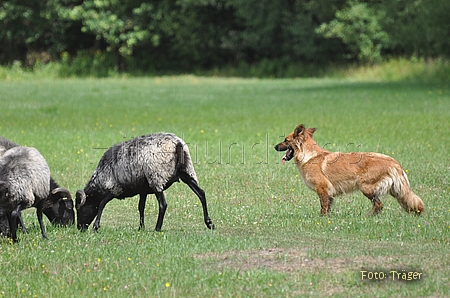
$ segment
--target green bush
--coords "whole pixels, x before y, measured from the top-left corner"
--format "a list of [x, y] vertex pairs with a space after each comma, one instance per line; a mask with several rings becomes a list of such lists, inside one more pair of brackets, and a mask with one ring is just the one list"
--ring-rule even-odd
[[352, 67], [348, 67], [335, 70], [333, 76], [372, 81], [404, 81], [427, 82], [449, 82], [450, 74], [450, 61], [442, 58], [432, 59], [426, 59], [414, 57], [408, 59], [404, 58], [394, 59], [390, 59], [384, 62], [373, 65], [363, 65]]
[[98, 51], [79, 51], [76, 56], [72, 57], [66, 52], [63, 53], [61, 59], [61, 65], [59, 71], [59, 75], [62, 77], [73, 77], [71, 76], [82, 77], [90, 76], [97, 77], [107, 77], [117, 75], [119, 71], [117, 66], [120, 64], [117, 62], [118, 57], [112, 54]]
[[[266, 58], [260, 62], [252, 64], [242, 61], [236, 65], [230, 65], [209, 70], [197, 70], [192, 73], [202, 76], [276, 78], [293, 78], [326, 77], [343, 78], [366, 81], [405, 81], [428, 82], [448, 82], [450, 75], [450, 61], [444, 58], [428, 59], [413, 57], [408, 59], [404, 58], [391, 59], [375, 64], [357, 64], [353, 65], [335, 64], [322, 65], [292, 62], [287, 59], [270, 60]], [[37, 63], [31, 68], [24, 67], [19, 60], [9, 66], [0, 67], [0, 80], [12, 80], [34, 78], [96, 77], [139, 76], [174, 75], [182, 73], [175, 71], [168, 72], [152, 68], [151, 61], [141, 61], [130, 58], [122, 62], [127, 64], [127, 70], [119, 70], [117, 66], [117, 57], [109, 53], [105, 53], [89, 51], [84, 51], [73, 57], [65, 52], [61, 58], [61, 62]], [[148, 63], [145, 72], [139, 64]]]

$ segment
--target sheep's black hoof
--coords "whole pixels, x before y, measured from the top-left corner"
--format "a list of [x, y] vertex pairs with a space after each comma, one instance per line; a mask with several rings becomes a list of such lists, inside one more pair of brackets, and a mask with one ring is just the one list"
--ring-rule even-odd
[[205, 222], [206, 225], [209, 229], [213, 230], [215, 229], [215, 225], [211, 222], [213, 221], [209, 219], [206, 221]]
[[84, 232], [88, 230], [88, 225], [82, 224], [78, 224], [77, 227], [80, 232]]

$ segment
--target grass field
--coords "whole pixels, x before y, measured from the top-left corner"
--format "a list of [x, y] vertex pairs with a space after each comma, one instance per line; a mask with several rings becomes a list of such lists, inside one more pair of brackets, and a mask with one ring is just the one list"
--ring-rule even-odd
[[[450, 95], [449, 84], [395, 82], [389, 83], [326, 79], [229, 79], [182, 76], [178, 77], [94, 79], [22, 80], [0, 81], [0, 134], [20, 144], [38, 148], [49, 163], [54, 179], [73, 193], [87, 182], [106, 148], [118, 142], [147, 133], [169, 131], [183, 137], [189, 146], [201, 187], [206, 191], [210, 214], [216, 226], [216, 231], [209, 231], [203, 223], [200, 202], [185, 184], [176, 184], [166, 191], [168, 206], [162, 233], [153, 232], [157, 214], [156, 200], [153, 196], [147, 200], [145, 231], [138, 232], [139, 218], [137, 208], [138, 199], [114, 200], [106, 206], [99, 233], [79, 233], [76, 228], [57, 228], [45, 221], [50, 241], [42, 240], [34, 210], [26, 210], [23, 215], [30, 234], [19, 233], [19, 243], [14, 245], [6, 238], [0, 239], [0, 297], [198, 297], [288, 297], [311, 296], [373, 297], [426, 296], [441, 297], [450, 295], [449, 260], [450, 236], [450, 158], [448, 152], [450, 144]], [[374, 151], [387, 154], [399, 160], [408, 174], [412, 189], [424, 200], [426, 212], [420, 216], [404, 213], [394, 198], [384, 197], [385, 208], [378, 217], [365, 217], [372, 204], [360, 193], [338, 198], [331, 216], [321, 218], [318, 197], [302, 183], [293, 162], [281, 164], [282, 154], [272, 148], [300, 123], [318, 128], [315, 138], [318, 143], [333, 151]]]

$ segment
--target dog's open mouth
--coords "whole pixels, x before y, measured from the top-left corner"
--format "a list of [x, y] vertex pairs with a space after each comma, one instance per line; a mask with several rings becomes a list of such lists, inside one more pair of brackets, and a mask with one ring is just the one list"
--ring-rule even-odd
[[283, 164], [287, 161], [291, 160], [293, 158], [294, 154], [294, 150], [290, 147], [289, 146], [285, 154], [282, 159], [282, 162]]

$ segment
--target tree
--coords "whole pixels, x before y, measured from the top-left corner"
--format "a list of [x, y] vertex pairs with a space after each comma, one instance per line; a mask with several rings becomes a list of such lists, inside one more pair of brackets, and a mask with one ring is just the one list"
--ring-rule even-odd
[[384, 10], [377, 10], [371, 7], [366, 3], [361, 3], [357, 0], [351, 0], [345, 8], [336, 12], [336, 18], [330, 22], [321, 24], [315, 31], [328, 38], [337, 38], [342, 40], [349, 48], [351, 52], [351, 56], [357, 56], [359, 60], [370, 62], [376, 62], [381, 60], [382, 49], [387, 47], [389, 41], [389, 37], [380, 24], [386, 14]]
[[292, 65], [352, 61], [376, 62], [388, 56], [450, 57], [450, 1], [446, 0], [225, 0], [48, 0], [37, 1], [5, 0], [0, 3], [0, 63], [6, 64], [19, 60], [30, 66], [41, 58], [41, 61], [63, 58], [63, 64], [71, 67], [78, 58], [79, 70], [85, 69], [86, 64], [94, 64], [100, 68], [105, 64], [109, 68], [133, 71], [188, 71], [216, 68], [228, 65], [247, 65], [256, 64], [272, 73], [281, 72]]
[[0, 41], [2, 45], [0, 48], [0, 62], [10, 62], [14, 60], [19, 60], [24, 61], [28, 64], [34, 64], [37, 54], [48, 60], [58, 58], [60, 53], [68, 48], [76, 48], [77, 43], [83, 45], [82, 38], [76, 38], [72, 39], [72, 30], [76, 31], [78, 23], [66, 20], [62, 18], [60, 13], [62, 8], [74, 2], [70, 0], [23, 1], [19, 0], [3, 1], [0, 5], [0, 21], [2, 24], [0, 28]]
[[140, 1], [127, 0], [129, 1], [109, 0], [100, 1], [92, 0], [85, 0], [81, 4], [77, 5], [66, 11], [65, 18], [82, 22], [81, 31], [85, 33], [91, 33], [95, 36], [97, 40], [103, 40], [107, 45], [107, 51], [115, 51], [124, 56], [128, 56], [132, 55], [134, 47], [143, 41], [151, 41], [151, 44], [158, 45], [159, 41], [159, 35], [154, 32], [155, 24], [154, 18], [152, 18], [154, 11], [154, 6], [150, 3], [143, 3]]
[[425, 57], [435, 57], [439, 56], [450, 57], [450, 1], [446, 0], [424, 0], [420, 1], [400, 0], [394, 1], [387, 1], [382, 4], [382, 8], [386, 11], [386, 16], [382, 22], [383, 28], [390, 35], [389, 52], [397, 56], [408, 55], [413, 55]]
[[296, 61], [319, 62], [328, 59], [332, 61], [343, 47], [334, 40], [328, 40], [315, 33], [315, 28], [323, 22], [330, 21], [334, 16], [336, 10], [346, 0], [315, 0], [311, 1], [303, 0], [276, 1], [270, 0], [230, 0], [226, 2], [236, 10], [235, 16], [238, 21], [239, 26], [237, 30], [229, 31], [225, 39], [226, 44], [240, 59], [244, 59], [250, 62], [258, 61], [262, 59], [286, 59], [290, 61]]

